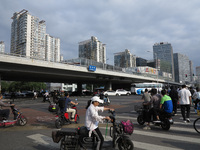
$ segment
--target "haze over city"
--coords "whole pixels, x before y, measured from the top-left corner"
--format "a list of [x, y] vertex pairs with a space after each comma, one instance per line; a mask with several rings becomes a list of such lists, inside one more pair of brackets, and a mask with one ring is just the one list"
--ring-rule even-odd
[[200, 1], [196, 0], [187, 1], [187, 0], [139, 0], [103, 0], [99, 1], [89, 0], [55, 0], [41, 1], [37, 0], [33, 1], [20, 0], [16, 1], [6, 0], [2, 0], [0, 7], [0, 41], [5, 41], [6, 52], [10, 52], [10, 44], [12, 16], [14, 12], [18, 12], [24, 9], [28, 10], [31, 15], [36, 16], [41, 20], [46, 20], [47, 32], [51, 35], [60, 38], [61, 52], [65, 59], [78, 58], [78, 42], [86, 40], [91, 38], [91, 36], [96, 36], [102, 43], [106, 44], [107, 62], [109, 64], [113, 64], [114, 58], [114, 53], [120, 52], [129, 49], [133, 55], [147, 59], [153, 59], [153, 54], [146, 51], [153, 51], [153, 44], [161, 42], [167, 42], [171, 43], [174, 53], [180, 53], [188, 56], [193, 63], [194, 67], [199, 66], [199, 59], [197, 54], [200, 48], [200, 23], [199, 19], [200, 9], [199, 10]]

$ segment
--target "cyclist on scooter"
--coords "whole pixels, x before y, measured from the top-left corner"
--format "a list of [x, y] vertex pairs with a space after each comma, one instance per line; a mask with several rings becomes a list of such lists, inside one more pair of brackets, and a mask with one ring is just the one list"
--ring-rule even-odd
[[143, 128], [146, 129], [151, 129], [150, 127], [150, 123], [152, 115], [153, 115], [153, 120], [157, 120], [160, 118], [156, 117], [158, 118], [155, 117], [158, 116], [158, 112], [160, 108], [160, 102], [162, 97], [161, 95], [157, 93], [157, 89], [152, 89], [151, 94], [152, 92], [151, 100], [148, 102], [142, 104], [145, 106], [151, 106], [152, 104], [152, 108], [150, 108], [150, 111], [149, 109], [147, 116], [146, 114], [147, 120], [147, 125]]
[[78, 103], [76, 102], [71, 101], [69, 97], [69, 93], [66, 94], [65, 108], [65, 112], [72, 113], [71, 117], [71, 121], [75, 121], [75, 120], [74, 117], [75, 119], [76, 110], [71, 108], [71, 104], [74, 105], [78, 105]]
[[93, 134], [97, 137], [98, 143], [97, 142], [96, 150], [101, 150], [102, 148], [102, 144], [103, 146], [104, 139], [98, 127], [99, 122], [103, 122], [104, 119], [111, 120], [110, 117], [106, 116], [100, 116], [98, 113], [98, 111], [110, 110], [114, 111], [114, 109], [107, 108], [103, 107], [99, 107], [99, 103], [103, 103], [103, 99], [102, 101], [98, 96], [95, 96], [91, 98], [91, 102], [89, 102], [87, 108], [86, 106], [87, 111], [86, 112], [86, 116], [85, 125], [89, 131], [89, 135], [90, 137], [92, 133]]
[[[166, 90], [162, 90], [161, 93], [163, 96], [160, 103], [160, 109], [161, 109], [159, 113], [162, 115], [164, 115], [171, 114], [173, 110], [173, 105], [171, 97], [170, 98], [167, 94], [167, 91]], [[172, 118], [169, 119], [171, 123], [172, 119]]]
[[6, 122], [6, 121], [9, 117], [10, 111], [10, 109], [2, 109], [2, 107], [6, 107], [15, 106], [15, 104], [9, 104], [5, 103], [2, 101], [3, 97], [1, 93], [0, 94], [0, 116], [4, 117], [6, 120], [3, 121]]

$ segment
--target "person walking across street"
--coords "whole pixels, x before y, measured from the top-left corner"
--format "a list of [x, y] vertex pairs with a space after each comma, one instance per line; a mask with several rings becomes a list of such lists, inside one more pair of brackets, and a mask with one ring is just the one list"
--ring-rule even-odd
[[173, 104], [173, 115], [177, 115], [177, 104], [179, 97], [178, 98], [178, 93], [175, 87], [173, 86], [171, 86], [170, 89], [171, 89], [169, 93], [170, 98], [171, 97]]
[[195, 105], [194, 108], [197, 109], [197, 105], [200, 101], [200, 88], [198, 87], [197, 86], [196, 91], [192, 96], [194, 100], [195, 101], [193, 101]]
[[182, 85], [182, 89], [180, 90], [178, 94], [180, 99], [179, 98], [179, 102], [181, 109], [181, 113], [183, 118], [183, 122], [186, 123], [186, 122], [190, 122], [190, 113], [191, 99], [191, 95], [190, 91], [186, 88], [186, 85]]

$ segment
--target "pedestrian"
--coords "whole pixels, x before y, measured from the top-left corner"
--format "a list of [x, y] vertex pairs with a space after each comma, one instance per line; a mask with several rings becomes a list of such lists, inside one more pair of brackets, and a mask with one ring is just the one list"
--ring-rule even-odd
[[173, 104], [173, 115], [177, 115], [177, 108], [178, 98], [179, 100], [177, 89], [173, 86], [171, 86], [170, 89], [171, 89], [169, 93], [170, 98], [171, 97]]
[[186, 122], [190, 122], [190, 113], [191, 99], [191, 95], [190, 91], [186, 88], [186, 85], [182, 85], [182, 89], [180, 90], [178, 94], [180, 99], [179, 100], [180, 107], [181, 109], [181, 113], [183, 118], [183, 122], [186, 123]]
[[33, 94], [34, 94], [34, 98], [36, 101], [37, 97], [37, 92], [35, 90]]
[[197, 105], [200, 101], [200, 88], [198, 87], [197, 86], [196, 91], [193, 95], [192, 98], [193, 96], [194, 101], [193, 102], [195, 103], [195, 107], [193, 108], [197, 109]]
[[192, 106], [193, 104], [193, 100], [194, 102], [193, 94], [194, 96], [195, 91], [191, 85], [190, 89], [192, 101]]

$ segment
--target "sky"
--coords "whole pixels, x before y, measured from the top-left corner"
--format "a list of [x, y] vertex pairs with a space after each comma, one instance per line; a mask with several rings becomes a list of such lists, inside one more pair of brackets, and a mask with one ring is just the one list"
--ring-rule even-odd
[[200, 0], [31, 0], [0, 0], [0, 41], [4, 41], [6, 46], [6, 52], [10, 52], [10, 45], [12, 16], [14, 12], [19, 12], [23, 9], [28, 10], [30, 14], [37, 17], [41, 20], [45, 20], [46, 24], [46, 32], [54, 37], [60, 38], [61, 52], [65, 59], [69, 59], [78, 58], [78, 43], [82, 41], [90, 39], [93, 36], [97, 37], [99, 41], [106, 45], [107, 64], [114, 64], [114, 53], [125, 51], [125, 49], [129, 49], [132, 54], [149, 60], [153, 58], [153, 53], [146, 51], [153, 51], [153, 46], [155, 43], [166, 42], [171, 43], [174, 53], [180, 53], [186, 55], [193, 63], [193, 67], [200, 66], [199, 58], [200, 42]]

